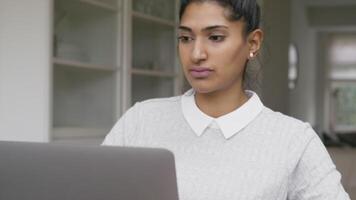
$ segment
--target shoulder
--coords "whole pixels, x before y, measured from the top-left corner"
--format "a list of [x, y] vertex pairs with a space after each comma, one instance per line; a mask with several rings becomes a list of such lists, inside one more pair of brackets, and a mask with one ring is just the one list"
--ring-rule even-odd
[[140, 106], [143, 107], [148, 107], [165, 106], [171, 106], [176, 104], [180, 102], [181, 96], [172, 96], [174, 97], [160, 98], [155, 98], [146, 100], [139, 102]]
[[136, 103], [134, 107], [136, 107], [134, 109], [139, 113], [144, 114], [145, 116], [149, 115], [164, 114], [175, 112], [177, 112], [181, 110], [181, 96], [173, 96], [175, 97], [162, 98], [158, 98], [150, 99], [139, 102]]
[[273, 126], [280, 127], [288, 126], [293, 127], [303, 127], [308, 125], [308, 123], [288, 115], [284, 114], [280, 112], [274, 111], [267, 107], [264, 107], [262, 111], [261, 112], [260, 118], [263, 120], [265, 120]]
[[180, 105], [181, 96], [173, 96], [175, 97], [159, 98], [155, 98], [146, 100], [139, 102], [137, 102], [135, 106], [137, 106], [140, 110], [153, 109], [161, 110], [164, 108], [169, 108], [181, 106]]
[[277, 142], [273, 144], [277, 144], [282, 147], [286, 154], [288, 159], [288, 168], [291, 172], [302, 157], [304, 152], [310, 147], [310, 145], [318, 144], [319, 146], [323, 146], [322, 142], [317, 134], [309, 123], [303, 121], [287, 115], [277, 112], [265, 107], [259, 116], [259, 120], [258, 124], [260, 124], [259, 129], [267, 133], [267, 137], [272, 139]]
[[294, 141], [294, 143], [307, 143], [313, 138], [317, 136], [317, 135], [309, 123], [303, 121], [276, 111], [271, 110], [270, 108], [264, 107], [261, 113], [258, 118], [258, 122], [260, 126], [264, 128], [264, 130], [269, 130], [269, 131], [287, 139]]
[[110, 145], [124, 145], [125, 138], [132, 137], [136, 137], [140, 132], [141, 128], [148, 124], [152, 127], [152, 125], [161, 125], [161, 122], [167, 118], [167, 116], [175, 116], [171, 114], [175, 110], [181, 108], [179, 107], [180, 97], [178, 96], [177, 97], [149, 99], [144, 101], [135, 103], [135, 105], [129, 108], [120, 118], [116, 123], [110, 132], [107, 136], [103, 144]]

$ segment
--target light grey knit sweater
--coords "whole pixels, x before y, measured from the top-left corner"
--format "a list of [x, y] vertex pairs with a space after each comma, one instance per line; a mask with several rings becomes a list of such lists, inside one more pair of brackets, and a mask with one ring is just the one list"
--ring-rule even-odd
[[182, 112], [181, 103], [181, 97], [171, 97], [173, 98], [155, 99], [138, 103], [126, 112], [107, 136], [103, 144], [110, 145], [145, 147], [156, 147], [169, 149], [175, 154], [179, 194], [180, 200], [315, 200], [345, 200], [350, 199], [344, 190], [340, 182], [341, 177], [320, 139], [308, 124], [269, 109], [264, 107], [260, 114], [247, 126], [229, 139], [225, 139], [219, 129], [209, 128], [200, 137], [195, 134], [187, 122]]

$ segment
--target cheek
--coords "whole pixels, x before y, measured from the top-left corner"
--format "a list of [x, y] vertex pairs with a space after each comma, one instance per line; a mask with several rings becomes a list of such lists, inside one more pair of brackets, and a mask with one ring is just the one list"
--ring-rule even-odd
[[224, 72], [229, 73], [233, 71], [239, 71], [243, 70], [244, 67], [247, 60], [246, 53], [246, 47], [243, 45], [234, 45], [230, 43], [223, 48], [213, 49], [211, 50], [216, 51], [214, 54], [215, 59], [217, 62], [215, 63], [219, 69], [223, 69]]

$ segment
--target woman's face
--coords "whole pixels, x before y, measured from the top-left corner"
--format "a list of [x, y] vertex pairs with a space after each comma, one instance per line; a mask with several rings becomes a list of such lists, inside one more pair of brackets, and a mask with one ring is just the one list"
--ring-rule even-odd
[[178, 46], [180, 59], [185, 76], [192, 87], [199, 93], [209, 93], [229, 89], [242, 89], [242, 80], [244, 68], [250, 53], [250, 46], [243, 34], [244, 28], [244, 24], [241, 20], [237, 21], [229, 21], [227, 18], [227, 10], [216, 3], [212, 2], [205, 2], [203, 3], [192, 3], [187, 6], [185, 11], [181, 18], [178, 34], [179, 42]]

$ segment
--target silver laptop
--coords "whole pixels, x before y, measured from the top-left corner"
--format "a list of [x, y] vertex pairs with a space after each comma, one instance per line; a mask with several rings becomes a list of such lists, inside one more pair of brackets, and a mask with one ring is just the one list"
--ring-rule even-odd
[[11, 142], [0, 142], [0, 200], [115, 200], [178, 200], [178, 196], [176, 180], [174, 159], [173, 154], [166, 150], [160, 149], [133, 148], [123, 147], [83, 146], [75, 146], [54, 144]]

